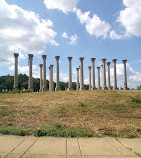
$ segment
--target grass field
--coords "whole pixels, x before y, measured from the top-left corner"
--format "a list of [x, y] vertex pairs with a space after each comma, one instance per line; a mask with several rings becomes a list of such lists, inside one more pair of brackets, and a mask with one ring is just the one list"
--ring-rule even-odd
[[132, 91], [83, 91], [82, 92], [74, 91], [68, 92], [64, 91], [56, 92], [34, 93], [12, 94], [0, 94], [0, 133], [7, 134], [15, 134], [20, 135], [33, 134], [39, 136], [45, 135], [60, 136], [68, 136], [72, 137], [83, 136], [103, 136], [126, 137], [130, 138], [137, 137], [141, 137], [141, 91]]

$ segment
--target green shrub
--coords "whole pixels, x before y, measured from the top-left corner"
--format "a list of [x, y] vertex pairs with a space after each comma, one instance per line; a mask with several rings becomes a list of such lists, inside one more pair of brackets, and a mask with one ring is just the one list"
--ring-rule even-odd
[[20, 93], [20, 90], [16, 89], [13, 89], [12, 92], [13, 94]]
[[34, 136], [49, 136], [64, 137], [91, 137], [93, 136], [93, 132], [91, 131], [89, 131], [86, 129], [78, 127], [74, 128], [73, 127], [69, 128], [68, 128], [61, 124], [55, 123], [57, 124], [55, 124], [48, 126], [42, 126], [42, 127], [37, 129], [34, 134]]
[[25, 91], [26, 93], [30, 93], [32, 91], [30, 89], [26, 89]]
[[10, 135], [15, 135], [22, 136], [29, 135], [29, 133], [27, 131], [20, 127], [12, 126], [0, 126], [0, 132], [1, 134]]
[[141, 98], [138, 94], [136, 97], [137, 98], [132, 98], [132, 100], [131, 101], [135, 103], [140, 104], [141, 102]]

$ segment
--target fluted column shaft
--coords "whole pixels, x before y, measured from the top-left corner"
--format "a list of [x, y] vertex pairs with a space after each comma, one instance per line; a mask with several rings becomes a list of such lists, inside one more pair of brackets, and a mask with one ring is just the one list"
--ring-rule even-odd
[[100, 90], [100, 67], [97, 67], [98, 73], [98, 90]]
[[43, 69], [43, 64], [38, 65], [40, 66], [40, 92], [44, 91], [43, 90], [43, 79], [42, 77], [43, 73], [42, 75]]
[[128, 89], [127, 82], [127, 75], [126, 64], [127, 60], [122, 60], [124, 65], [124, 89], [127, 90]]
[[110, 66], [111, 62], [107, 62], [108, 72], [108, 88], [110, 91], [111, 87], [110, 74]]
[[76, 90], [79, 90], [79, 69], [81, 68], [76, 68], [77, 74], [77, 85]]
[[83, 67], [83, 60], [85, 59], [81, 57], [80, 60], [80, 90], [84, 90], [84, 80]]
[[92, 89], [95, 89], [96, 88], [95, 83], [95, 59], [97, 58], [91, 58], [92, 64]]
[[50, 65], [49, 69], [50, 73], [49, 84], [49, 91], [53, 91], [54, 90], [53, 83], [53, 65]]
[[103, 65], [103, 90], [107, 88], [106, 85], [106, 59], [102, 59]]
[[18, 89], [18, 59], [19, 53], [14, 53], [15, 61], [15, 68], [14, 81], [14, 89]]
[[32, 92], [33, 90], [33, 84], [32, 71], [32, 64], [33, 58], [33, 54], [29, 54], [28, 57], [29, 55], [29, 76], [28, 87]]
[[112, 62], [113, 60], [114, 68], [114, 84], [113, 89], [116, 90], [117, 88], [117, 78], [116, 69], [116, 65], [117, 59], [113, 59]]
[[71, 60], [72, 62], [72, 57], [68, 57], [69, 65], [69, 85], [68, 90], [72, 90], [72, 67]]
[[56, 56], [55, 59], [56, 57], [56, 67], [57, 65], [56, 70], [56, 86], [55, 90], [57, 91], [60, 90], [59, 79], [59, 62], [60, 56]]
[[47, 91], [47, 87], [46, 74], [46, 61], [47, 55], [42, 55], [43, 61], [43, 91]]
[[88, 67], [89, 71], [89, 90], [91, 90], [91, 66]]

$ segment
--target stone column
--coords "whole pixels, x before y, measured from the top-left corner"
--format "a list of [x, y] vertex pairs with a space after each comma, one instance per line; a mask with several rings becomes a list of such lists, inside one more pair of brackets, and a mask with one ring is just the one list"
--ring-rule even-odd
[[83, 67], [83, 62], [84, 58], [82, 57], [78, 59], [80, 59], [80, 91], [83, 90], [84, 90], [84, 80]]
[[49, 69], [50, 73], [49, 84], [49, 91], [54, 91], [53, 82], [53, 65], [50, 65]]
[[95, 82], [95, 59], [97, 58], [91, 58], [92, 64], [92, 88], [93, 90], [96, 89]]
[[97, 67], [98, 73], [98, 90], [100, 90], [100, 67]]
[[60, 56], [56, 56], [55, 59], [56, 57], [56, 67], [57, 65], [56, 70], [56, 86], [55, 91], [59, 91], [60, 90], [59, 77], [59, 62]]
[[43, 61], [43, 91], [47, 91], [47, 87], [46, 74], [46, 61], [47, 55], [42, 55]]
[[14, 53], [15, 61], [15, 68], [14, 81], [14, 89], [18, 89], [18, 59], [19, 53]]
[[42, 76], [43, 68], [43, 64], [38, 65], [40, 66], [40, 92], [44, 91], [43, 90], [43, 80]]
[[104, 90], [107, 89], [106, 84], [106, 60], [108, 59], [102, 59], [103, 65], [103, 76], [102, 74], [103, 78], [103, 85], [102, 89]]
[[126, 64], [127, 60], [122, 60], [124, 65], [124, 89], [127, 90], [128, 89], [127, 84], [127, 77]]
[[113, 59], [112, 62], [113, 60], [114, 68], [114, 84], [113, 88], [114, 90], [118, 89], [117, 86], [117, 78], [116, 69], [116, 65], [117, 59]]
[[110, 75], [110, 66], [111, 62], [107, 62], [108, 72], [108, 87], [109, 91], [111, 88]]
[[68, 57], [69, 65], [69, 82], [68, 91], [73, 90], [72, 87], [72, 64], [71, 66], [72, 57]]
[[81, 68], [76, 68], [77, 74], [77, 83], [76, 90], [79, 90], [79, 69]]
[[29, 89], [32, 91], [33, 91], [33, 84], [32, 71], [32, 64], [33, 58], [33, 54], [28, 54], [29, 58], [29, 75], [28, 88]]
[[91, 66], [88, 67], [89, 71], [89, 90], [93, 89], [91, 87]]

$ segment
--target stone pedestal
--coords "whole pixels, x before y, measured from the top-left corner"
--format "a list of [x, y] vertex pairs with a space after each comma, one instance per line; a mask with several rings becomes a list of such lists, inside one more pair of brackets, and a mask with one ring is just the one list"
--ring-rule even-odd
[[49, 82], [49, 91], [54, 91], [53, 82], [53, 65], [50, 65], [49, 69], [50, 73]]
[[83, 67], [83, 62], [84, 58], [82, 57], [78, 59], [80, 59], [80, 91], [83, 90], [84, 90], [84, 80]]
[[96, 89], [95, 82], [95, 59], [97, 58], [91, 58], [92, 64], [92, 89], [91, 87], [92, 90]]
[[18, 90], [18, 59], [19, 53], [14, 53], [15, 61], [15, 68], [14, 81], [14, 89]]
[[98, 90], [100, 90], [100, 67], [97, 67], [98, 73]]
[[103, 60], [102, 58], [103, 66], [103, 71], [102, 75], [103, 81], [103, 85], [102, 89], [104, 90], [107, 89], [106, 84], [106, 60], [108, 60], [104, 58]]
[[117, 87], [117, 78], [116, 69], [116, 65], [117, 59], [113, 59], [112, 62], [113, 60], [114, 68], [114, 84], [113, 89], [115, 90], [119, 89]]
[[28, 88], [29, 89], [33, 92], [34, 91], [33, 88], [33, 84], [32, 71], [32, 64], [33, 58], [33, 54], [28, 54], [29, 58], [29, 75]]
[[89, 90], [93, 89], [92, 88], [91, 83], [91, 66], [88, 67], [89, 71]]
[[108, 88], [110, 91], [111, 87], [110, 74], [110, 66], [111, 62], [107, 62], [108, 72]]
[[76, 90], [79, 90], [79, 69], [81, 68], [76, 68], [77, 74], [77, 81]]
[[47, 91], [47, 87], [46, 74], [46, 61], [47, 55], [42, 55], [43, 61], [43, 91]]
[[69, 90], [67, 91], [73, 90], [72, 85], [72, 64], [71, 66], [72, 57], [68, 57], [69, 65], [69, 85], [67, 90]]
[[60, 56], [56, 56], [55, 59], [56, 57], [56, 86], [55, 91], [60, 91], [61, 89], [60, 90], [59, 77], [59, 62]]
[[40, 92], [44, 91], [43, 90], [43, 80], [42, 76], [43, 68], [43, 64], [38, 65], [40, 66]]
[[122, 61], [124, 65], [124, 90], [128, 90], [127, 81], [127, 77], [126, 64], [127, 60], [122, 60]]

